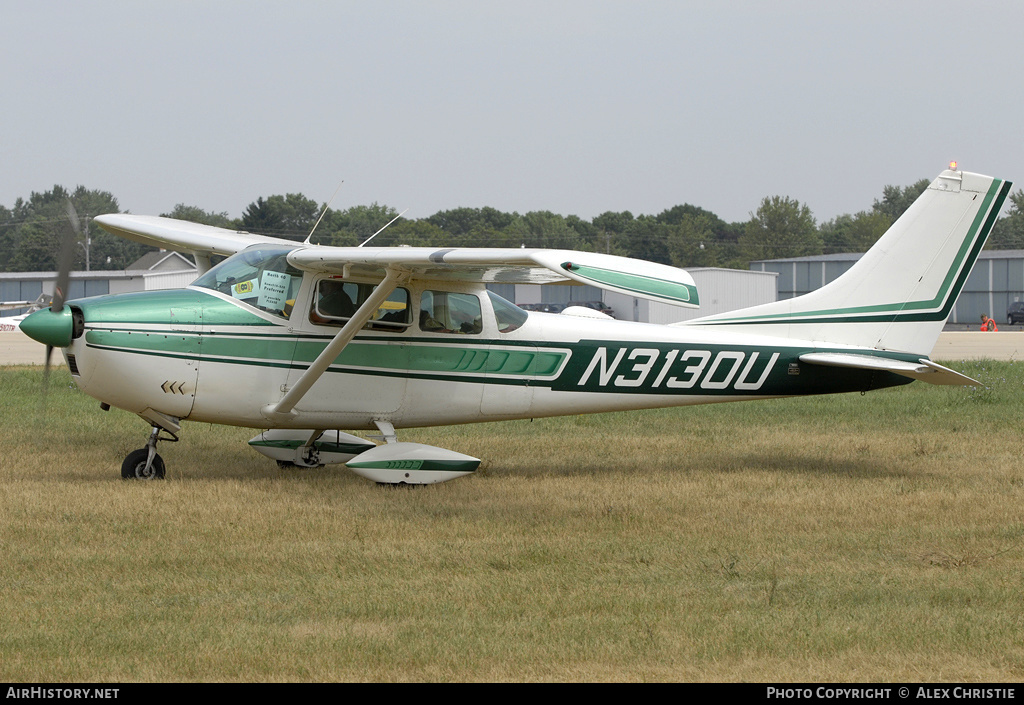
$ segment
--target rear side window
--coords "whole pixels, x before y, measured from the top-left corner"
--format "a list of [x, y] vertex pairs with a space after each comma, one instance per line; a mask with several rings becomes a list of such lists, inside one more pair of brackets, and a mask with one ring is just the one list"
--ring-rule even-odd
[[482, 313], [479, 299], [476, 295], [429, 290], [423, 292], [420, 305], [419, 322], [421, 331], [462, 334], [479, 334], [482, 330]]

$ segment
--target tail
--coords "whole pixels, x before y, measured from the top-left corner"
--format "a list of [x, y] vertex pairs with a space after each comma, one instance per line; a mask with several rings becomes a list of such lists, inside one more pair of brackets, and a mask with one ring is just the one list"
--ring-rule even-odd
[[843, 275], [823, 287], [802, 296], [677, 324], [738, 327], [744, 332], [929, 355], [985, 243], [1012, 183], [968, 172], [946, 170], [941, 174], [860, 260]]

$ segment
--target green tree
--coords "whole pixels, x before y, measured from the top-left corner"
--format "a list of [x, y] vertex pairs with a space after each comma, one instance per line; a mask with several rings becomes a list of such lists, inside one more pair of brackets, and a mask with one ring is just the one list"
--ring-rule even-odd
[[670, 230], [670, 226], [660, 223], [654, 216], [642, 215], [632, 221], [627, 227], [619, 245], [625, 248], [625, 256], [665, 264], [671, 264], [671, 257], [669, 253], [668, 242]]
[[679, 266], [728, 266], [734, 259], [738, 262], [733, 266], [742, 267], [746, 264], [739, 259], [737, 244], [743, 229], [742, 224], [728, 224], [712, 212], [691, 204], [682, 204], [663, 211], [657, 217], [657, 221], [681, 228], [671, 234], [669, 245], [673, 261]]
[[927, 179], [922, 179], [909, 186], [901, 188], [893, 185], [888, 185], [883, 188], [883, 195], [881, 200], [875, 199], [872, 209], [875, 213], [883, 213], [888, 216], [891, 222], [895, 222], [926, 189], [931, 182]]
[[[64, 236], [72, 237], [75, 247], [73, 266], [75, 270], [94, 269], [121, 269], [152, 248], [111, 235], [92, 224], [92, 218], [98, 215], [120, 212], [117, 202], [110, 192], [87, 189], [80, 185], [72, 192], [58, 184], [52, 190], [41, 193], [33, 192], [27, 200], [19, 198], [9, 215], [2, 239], [7, 254], [3, 266], [6, 271], [52, 271], [55, 267]], [[71, 222], [67, 206], [70, 201], [77, 215], [77, 229]]]
[[218, 213], [208, 212], [194, 206], [188, 206], [179, 202], [170, 213], [160, 214], [165, 217], [202, 224], [230, 229], [236, 228], [236, 223], [230, 218], [226, 212]]
[[6, 268], [13, 259], [16, 242], [15, 233], [15, 228], [12, 212], [4, 206], [0, 206], [0, 271], [6, 271]]
[[[313, 238], [313, 242], [341, 246], [357, 246], [363, 243], [396, 217], [399, 213], [393, 208], [375, 202], [368, 206], [356, 206], [340, 211], [328, 211]], [[399, 220], [372, 240], [372, 246], [385, 246], [399, 244], [391, 229], [403, 221]]]
[[1019, 190], [1010, 195], [1011, 206], [1006, 216], [999, 219], [995, 224], [989, 239], [986, 245], [986, 249], [1024, 249], [1024, 190]]
[[397, 221], [378, 237], [383, 237], [385, 233], [389, 233], [394, 244], [429, 247], [449, 247], [455, 245], [456, 237], [434, 225], [426, 219], [403, 219]]
[[670, 226], [668, 237], [668, 248], [672, 264], [678, 267], [698, 267], [719, 266], [720, 246], [714, 234], [715, 224], [712, 213], [695, 213], [681, 215], [675, 224]]
[[518, 216], [516, 213], [506, 213], [490, 207], [478, 208], [463, 207], [439, 212], [426, 219], [429, 223], [451, 234], [464, 236], [498, 232], [508, 228]]
[[625, 256], [629, 251], [627, 231], [635, 225], [635, 219], [632, 213], [628, 211], [618, 212], [607, 211], [594, 218], [592, 224], [595, 230], [594, 249], [599, 252]]
[[[79, 245], [76, 249], [75, 269], [108, 270], [125, 269], [133, 262], [154, 248], [111, 234], [92, 223], [92, 219], [98, 215], [120, 212], [118, 202], [111, 193], [105, 191], [91, 190], [79, 185], [70, 197], [80, 221], [78, 232]], [[86, 238], [88, 246], [88, 262], [86, 263]]]
[[7, 271], [54, 271], [57, 267], [60, 237], [54, 224], [36, 217], [31, 220], [22, 223], [17, 230], [17, 240], [13, 250], [11, 259], [7, 266]]
[[240, 227], [249, 232], [303, 241], [310, 233], [322, 210], [318, 203], [300, 194], [273, 195], [265, 200], [261, 197], [247, 207], [240, 221]]
[[[580, 236], [579, 232], [568, 224], [563, 216], [555, 214], [550, 211], [534, 211], [515, 218], [504, 230], [504, 236], [495, 233], [494, 241], [505, 246], [517, 246], [563, 249], [579, 249], [586, 244]], [[479, 246], [490, 246], [485, 242], [481, 242]]]
[[600, 238], [597, 228], [590, 222], [584, 220], [575, 215], [565, 216], [565, 222], [566, 226], [574, 230], [579, 235], [581, 243], [587, 243], [586, 249], [590, 251], [604, 251], [605, 245], [603, 238]]
[[860, 211], [855, 215], [844, 214], [822, 224], [819, 229], [824, 253], [866, 252], [887, 230], [892, 222], [886, 213], [874, 211]]
[[760, 206], [747, 225], [740, 244], [748, 260], [761, 260], [815, 255], [822, 253], [822, 244], [812, 212], [807, 206], [787, 197], [773, 196], [763, 198]]

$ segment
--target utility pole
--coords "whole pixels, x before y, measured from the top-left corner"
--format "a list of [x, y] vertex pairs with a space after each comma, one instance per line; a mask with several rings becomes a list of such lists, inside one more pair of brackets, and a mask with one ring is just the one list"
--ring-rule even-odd
[[89, 226], [90, 216], [85, 216], [85, 243], [86, 265], [86, 271], [90, 272], [90, 252], [91, 240], [89, 232]]
[[84, 240], [78, 243], [84, 248], [85, 255], [86, 272], [90, 271], [90, 253], [91, 239], [89, 233], [89, 227], [90, 217], [86, 215], [85, 220]]

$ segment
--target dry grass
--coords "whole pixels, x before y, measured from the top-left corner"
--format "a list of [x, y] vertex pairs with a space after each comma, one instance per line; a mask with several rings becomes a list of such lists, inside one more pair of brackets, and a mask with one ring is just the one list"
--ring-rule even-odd
[[476, 477], [414, 490], [380, 488], [341, 469], [283, 472], [244, 445], [253, 431], [187, 424], [181, 443], [162, 446], [169, 479], [153, 483], [121, 482], [118, 470], [123, 455], [144, 443], [146, 425], [121, 411], [103, 414], [62, 375], [55, 377], [44, 416], [35, 397], [41, 375], [23, 368], [0, 369], [0, 443], [0, 681], [1016, 681], [1024, 675], [1024, 555], [1022, 401], [1024, 371], [1011, 363], [980, 363], [962, 370], [993, 383], [989, 390], [943, 389], [920, 384], [880, 393], [411, 431], [401, 438], [440, 445], [487, 459]]

